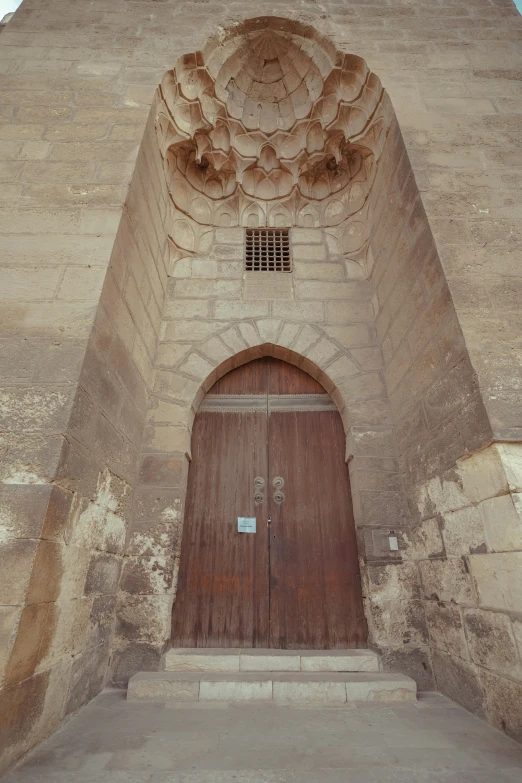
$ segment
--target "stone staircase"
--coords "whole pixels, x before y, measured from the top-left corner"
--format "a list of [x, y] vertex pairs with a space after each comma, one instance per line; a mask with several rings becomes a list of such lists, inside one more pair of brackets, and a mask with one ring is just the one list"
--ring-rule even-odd
[[129, 680], [127, 699], [131, 701], [236, 702], [252, 701], [282, 703], [336, 703], [379, 701], [412, 701], [416, 699], [416, 683], [406, 675], [381, 673], [379, 656], [372, 651], [359, 649], [307, 651], [248, 649], [172, 649], [165, 655], [165, 670], [158, 672], [140, 672]]

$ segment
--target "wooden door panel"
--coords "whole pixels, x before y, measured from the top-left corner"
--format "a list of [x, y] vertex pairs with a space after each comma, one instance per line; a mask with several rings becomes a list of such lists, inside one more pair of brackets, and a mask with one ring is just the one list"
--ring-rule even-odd
[[344, 458], [344, 433], [338, 412], [298, 412], [270, 413], [269, 428], [269, 462], [270, 484], [277, 475], [284, 479], [284, 502], [271, 504], [272, 523], [270, 531], [270, 606], [271, 646], [279, 648], [342, 648], [359, 646], [365, 642], [366, 632], [362, 603], [349, 478]]
[[[194, 424], [192, 462], [189, 472], [184, 534], [182, 543], [179, 586], [173, 613], [173, 645], [183, 647], [268, 647], [268, 589], [267, 504], [255, 505], [253, 480], [257, 476], [267, 477], [267, 418], [265, 413], [213, 413], [198, 413]], [[257, 520], [257, 534], [237, 533], [237, 516], [255, 516]]]
[[[344, 461], [345, 437], [340, 417], [321, 386], [301, 369], [267, 356], [231, 371], [213, 386], [194, 422], [178, 592], [173, 612], [172, 644], [183, 647], [346, 648], [365, 644], [366, 628], [363, 614], [348, 471]], [[257, 516], [257, 534], [238, 534], [237, 516]], [[254, 477], [265, 478], [262, 504], [254, 504]], [[274, 501], [273, 478], [284, 478], [284, 503]], [[273, 520], [270, 530], [265, 526], [269, 514]], [[235, 395], [245, 397], [241, 404]]]

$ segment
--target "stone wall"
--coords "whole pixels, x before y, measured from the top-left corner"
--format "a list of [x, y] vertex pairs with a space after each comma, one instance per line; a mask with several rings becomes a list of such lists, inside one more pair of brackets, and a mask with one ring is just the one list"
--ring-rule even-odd
[[[158, 463], [155, 428], [147, 427], [137, 511], [131, 520], [129, 502], [154, 349], [167, 274], [163, 180], [150, 133], [140, 157], [120, 234], [118, 229], [155, 89], [179, 56], [203, 47], [208, 37], [253, 13], [243, 2], [215, 3], [108, 0], [72, 4], [66, 0], [26, 0], [0, 37], [2, 300], [0, 363], [2, 370], [2, 504], [0, 551], [6, 567], [0, 576], [3, 759], [4, 765], [55, 728], [67, 708], [73, 709], [102, 687], [115, 586], [120, 571], [123, 524], [131, 521], [114, 654], [120, 679], [132, 669], [158, 660], [158, 638], [168, 629], [167, 582], [150, 588], [146, 559], [158, 556], [139, 530], [159, 520], [155, 535], [179, 535], [182, 496], [175, 488], [155, 506], [158, 469], [164, 470], [169, 487], [182, 487], [186, 461]], [[403, 565], [383, 571], [382, 601], [404, 595], [401, 584], [412, 585], [410, 558], [419, 560], [437, 686], [515, 735], [519, 733], [520, 665], [515, 656], [522, 600], [515, 587], [521, 554], [516, 441], [520, 439], [520, 192], [521, 19], [510, 0], [420, 0], [412, 5], [395, 0], [272, 3], [258, 2], [255, 13], [277, 13], [312, 25], [340, 50], [362, 56], [385, 85], [392, 101], [446, 280], [435, 262], [421, 269], [423, 330], [395, 344], [381, 314], [376, 317], [398, 445], [395, 454], [377, 454], [394, 489], [400, 463], [413, 522]], [[318, 351], [321, 340], [346, 350], [331, 333], [339, 307], [328, 295], [340, 282], [296, 279], [295, 291], [315, 290], [323, 321], [313, 319]], [[374, 242], [376, 302], [383, 312], [397, 297], [408, 313], [415, 312], [414, 291], [390, 290], [377, 233]], [[438, 371], [411, 409], [398, 397], [401, 385], [409, 393], [415, 355], [427, 357], [434, 346]], [[256, 319], [259, 341], [281, 341], [283, 323], [300, 324], [274, 304]], [[246, 341], [229, 314], [222, 333], [201, 335], [198, 346], [213, 340], [234, 354]], [[468, 489], [464, 471], [501, 460], [493, 485], [479, 479], [480, 492]], [[407, 174], [401, 191], [420, 232]], [[159, 607], [157, 629], [145, 630], [147, 607]], [[417, 622], [418, 650], [426, 651], [426, 630]], [[164, 313], [174, 334], [173, 304], [168, 302]], [[213, 259], [221, 274], [231, 259]], [[219, 362], [197, 347], [201, 362]], [[388, 660], [391, 667], [403, 666], [397, 652]], [[462, 417], [473, 406], [473, 428]], [[391, 263], [401, 273], [401, 249]], [[227, 278], [221, 288], [237, 287], [238, 280]], [[398, 140], [394, 161], [405, 159]], [[220, 320], [208, 308], [202, 320]], [[400, 318], [389, 325], [397, 337]], [[330, 261], [325, 274], [341, 267]], [[502, 442], [481, 451], [494, 438]]]
[[[2, 389], [2, 418], [5, 445], [0, 503], [2, 527], [1, 547], [4, 565], [0, 579], [1, 610], [1, 757], [4, 764], [56, 728], [63, 716], [80, 707], [102, 689], [108, 677], [118, 590], [132, 505], [137, 460], [142, 438], [167, 279], [168, 245], [164, 222], [168, 200], [152, 122], [146, 132], [116, 237], [107, 271], [98, 254], [107, 245], [104, 233], [111, 224], [111, 214], [80, 215], [89, 234], [59, 236], [61, 211], [45, 240], [11, 234], [7, 241], [14, 253], [41, 253], [46, 265], [3, 269], [10, 286], [4, 292], [15, 300], [4, 311], [12, 317], [11, 336], [2, 344], [4, 367], [17, 372], [9, 387]], [[40, 283], [34, 281], [34, 305], [20, 305], [18, 299], [33, 292], [31, 280], [38, 272]], [[28, 312], [23, 338], [19, 334], [24, 310]], [[48, 201], [61, 199], [59, 192]]]
[[[148, 597], [140, 599], [136, 597], [124, 612], [126, 622], [142, 629], [127, 652], [134, 660], [150, 655], [156, 666], [169, 636], [170, 613], [179, 558], [182, 514], [193, 420], [204, 394], [216, 380], [232, 368], [259, 356], [271, 354], [302, 367], [321, 382], [338, 406], [345, 427], [360, 554], [374, 560], [390, 555], [386, 530], [408, 525], [408, 507], [400, 477], [371, 299], [371, 290], [360, 266], [342, 256], [334, 230], [292, 228], [293, 273], [244, 273], [244, 228], [217, 228], [208, 255], [179, 260], [173, 265], [156, 365], [157, 371], [143, 447], [141, 479], [143, 484], [138, 497], [136, 540], [148, 549], [134, 567], [139, 570], [127, 587], [129, 593]], [[405, 579], [400, 593], [382, 607], [372, 584], [365, 578], [365, 589], [370, 617], [370, 642], [382, 649], [401, 650], [403, 669], [406, 664], [405, 643], [415, 673], [423, 684], [431, 684], [429, 660], [426, 654], [427, 634], [418, 586]], [[150, 612], [151, 605], [162, 606], [159, 614]]]

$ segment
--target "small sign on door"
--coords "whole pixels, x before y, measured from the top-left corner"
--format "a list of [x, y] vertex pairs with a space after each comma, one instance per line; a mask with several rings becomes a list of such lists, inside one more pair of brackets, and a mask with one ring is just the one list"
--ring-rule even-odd
[[256, 517], [238, 517], [238, 532], [243, 533], [256, 533]]

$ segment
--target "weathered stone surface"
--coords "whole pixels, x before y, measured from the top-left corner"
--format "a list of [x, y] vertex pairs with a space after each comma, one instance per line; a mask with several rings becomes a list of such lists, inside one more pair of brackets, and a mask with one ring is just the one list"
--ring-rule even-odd
[[484, 694], [483, 687], [476, 667], [457, 658], [449, 656], [437, 651], [433, 651], [432, 659], [437, 689], [441, 691], [470, 711], [481, 716], [485, 715]]
[[522, 684], [506, 678], [497, 676], [486, 671], [481, 671], [482, 684], [486, 695], [486, 714], [490, 722], [520, 742], [522, 735]]
[[435, 690], [435, 682], [430, 657], [427, 648], [411, 648], [411, 649], [384, 651], [381, 655], [382, 671], [395, 673], [399, 672], [408, 676], [416, 682], [418, 690], [423, 691]]
[[522, 583], [520, 576], [522, 565], [522, 551], [505, 553], [482, 555], [474, 555], [469, 558], [471, 573], [475, 582], [480, 606], [487, 608], [518, 612], [522, 611]]
[[463, 615], [470, 656], [475, 663], [489, 670], [517, 679], [522, 680], [522, 666], [515, 639], [510, 618], [505, 614], [477, 609], [465, 609]]
[[465, 660], [469, 659], [465, 634], [460, 609], [452, 604], [432, 601], [427, 601], [426, 606], [426, 615], [431, 644], [435, 648], [450, 655]]
[[453, 512], [446, 512], [442, 516], [441, 530], [447, 556], [464, 555], [486, 551], [486, 545], [483, 519], [478, 508], [473, 505]]
[[492, 498], [482, 501], [479, 507], [483, 518], [488, 550], [493, 552], [514, 551], [522, 551], [522, 495], [518, 493], [513, 493]]
[[107, 678], [107, 668], [109, 652], [109, 646], [103, 644], [96, 648], [91, 649], [76, 658], [73, 664], [69, 689], [65, 710], [66, 714], [74, 712], [100, 692], [103, 688]]
[[468, 604], [473, 603], [475, 598], [472, 580], [463, 558], [451, 557], [453, 558], [421, 561], [419, 565], [422, 583], [422, 589], [425, 597], [436, 601], [453, 602]]

